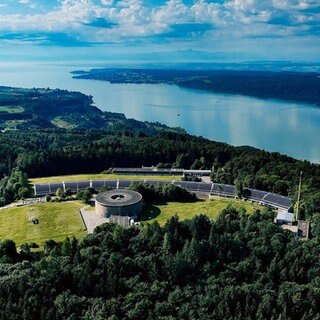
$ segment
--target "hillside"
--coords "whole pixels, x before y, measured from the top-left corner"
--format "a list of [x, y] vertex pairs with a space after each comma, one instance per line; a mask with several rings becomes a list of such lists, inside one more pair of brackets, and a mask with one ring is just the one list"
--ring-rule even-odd
[[173, 217], [161, 228], [157, 222], [127, 229], [111, 224], [105, 224], [96, 228], [95, 232], [79, 242], [75, 239], [66, 238], [60, 245], [52, 240], [47, 240], [43, 251], [35, 254], [31, 252], [29, 245], [25, 244], [19, 254], [13, 241], [0, 242], [0, 304], [5, 307], [0, 309], [0, 319], [39, 319], [48, 320], [81, 319], [110, 320], [199, 319], [203, 320], [220, 319], [285, 319], [289, 320], [304, 319], [319, 319], [319, 218], [314, 239], [307, 241], [298, 241], [287, 231], [283, 230], [272, 222], [273, 213], [269, 211], [257, 211], [249, 216], [230, 207], [222, 211], [218, 219], [213, 222], [203, 215], [198, 215], [191, 220], [179, 221], [178, 217]]
[[15, 199], [28, 196], [32, 190], [26, 183], [26, 176], [30, 178], [71, 174], [100, 173], [114, 167], [133, 167], [150, 166], [201, 169], [214, 169], [211, 179], [217, 182], [229, 184], [242, 183], [244, 187], [253, 188], [288, 195], [295, 201], [300, 172], [303, 171], [303, 179], [301, 209], [301, 217], [310, 217], [316, 212], [320, 212], [320, 166], [306, 161], [299, 161], [286, 156], [248, 147], [236, 147], [202, 138], [189, 135], [178, 129], [171, 129], [156, 123], [148, 123], [127, 119], [122, 115], [101, 111], [92, 105], [92, 98], [76, 92], [46, 89], [26, 89], [1, 87], [0, 108], [3, 118], [0, 122], [2, 130], [0, 136], [0, 206], [9, 203]]
[[127, 119], [124, 114], [109, 112], [104, 112], [93, 105], [92, 97], [83, 94], [79, 92], [71, 92], [66, 90], [50, 89], [29, 89], [6, 87], [0, 87], [0, 129], [6, 131], [6, 130], [53, 129], [57, 128], [68, 129], [101, 129], [114, 132], [124, 130], [136, 130], [145, 133], [154, 134], [161, 130], [166, 130], [184, 132], [182, 129], [174, 129], [158, 123], [143, 122], [132, 119]]
[[[300, 218], [307, 218], [311, 223], [312, 240], [300, 241], [273, 223], [274, 213], [267, 209], [256, 210], [251, 216], [228, 205], [214, 221], [202, 214], [181, 222], [175, 215], [161, 227], [158, 222], [125, 229], [110, 223], [96, 228], [94, 234], [86, 236], [80, 241], [71, 236], [83, 237], [83, 231], [70, 218], [67, 207], [58, 213], [55, 207], [38, 206], [33, 210], [39, 219], [39, 225], [26, 225], [31, 210], [27, 207], [18, 210], [21, 216], [13, 222], [5, 217], [13, 212], [4, 209], [1, 225], [2, 231], [12, 238], [22, 227], [29, 237], [16, 238], [20, 251], [12, 240], [0, 241], [0, 303], [5, 307], [0, 310], [0, 319], [138, 319], [319, 319], [319, 278], [320, 200], [320, 165], [298, 160], [282, 155], [248, 147], [235, 147], [182, 133], [157, 129], [139, 121], [142, 130], [127, 125], [127, 120], [117, 116], [112, 120], [105, 120], [106, 115], [92, 106], [90, 98], [77, 93], [38, 89], [30, 90], [6, 88], [2, 91], [2, 131], [0, 137], [0, 206], [31, 194], [28, 178], [62, 174], [102, 172], [117, 166], [137, 166], [180, 167], [196, 169], [214, 169], [212, 179], [217, 182], [236, 184], [289, 195], [296, 201], [299, 173], [303, 172]], [[43, 250], [32, 252], [35, 235], [40, 233]], [[156, 215], [161, 208], [157, 207], [148, 212], [148, 220]], [[165, 210], [178, 211], [176, 204], [162, 208], [165, 216]], [[97, 122], [96, 130], [90, 127], [91, 119]], [[190, 205], [187, 209], [205, 211]], [[184, 219], [190, 211], [182, 209]], [[62, 118], [69, 125], [61, 125]], [[69, 227], [67, 232], [59, 227]], [[66, 235], [70, 237], [59, 243]]]

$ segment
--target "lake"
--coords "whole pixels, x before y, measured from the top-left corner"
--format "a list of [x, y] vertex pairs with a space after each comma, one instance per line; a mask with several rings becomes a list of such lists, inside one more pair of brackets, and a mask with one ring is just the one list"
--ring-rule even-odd
[[0, 85], [24, 87], [28, 88], [37, 87], [48, 87], [79, 91], [93, 96], [95, 104], [102, 110], [124, 113], [129, 118], [145, 121], [157, 121], [172, 126], [178, 126], [184, 128], [191, 134], [202, 136], [217, 141], [225, 142], [236, 146], [248, 145], [267, 150], [279, 152], [300, 159], [304, 159], [314, 162], [320, 163], [320, 150], [318, 140], [320, 136], [320, 107], [299, 103], [253, 98], [237, 95], [216, 94], [203, 91], [186, 89], [170, 85], [126, 84], [112, 84], [100, 81], [72, 79], [70, 71], [80, 69], [86, 70], [97, 66], [62, 65], [37, 65], [13, 64], [1, 63], [0, 68]]

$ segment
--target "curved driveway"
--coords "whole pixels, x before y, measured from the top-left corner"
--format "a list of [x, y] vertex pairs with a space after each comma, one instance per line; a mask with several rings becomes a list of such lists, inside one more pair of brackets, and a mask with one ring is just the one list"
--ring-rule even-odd
[[[235, 197], [235, 187], [231, 185], [215, 183], [193, 182], [183, 181], [172, 181], [146, 180], [140, 179], [142, 180], [95, 180], [85, 181], [65, 182], [55, 183], [35, 184], [34, 187], [35, 195], [38, 196], [49, 194], [55, 194], [58, 188], [62, 190], [71, 189], [72, 192], [76, 192], [80, 190], [84, 190], [89, 187], [97, 189], [104, 187], [109, 187], [113, 189], [124, 189], [129, 187], [132, 182], [144, 182], [151, 185], [166, 184], [172, 183], [174, 185], [183, 187], [190, 191], [198, 193], [202, 193], [210, 195], [217, 195], [225, 197]], [[259, 204], [279, 209], [287, 210], [292, 206], [292, 202], [290, 198], [276, 194], [249, 188], [251, 192], [250, 200], [258, 202]]]

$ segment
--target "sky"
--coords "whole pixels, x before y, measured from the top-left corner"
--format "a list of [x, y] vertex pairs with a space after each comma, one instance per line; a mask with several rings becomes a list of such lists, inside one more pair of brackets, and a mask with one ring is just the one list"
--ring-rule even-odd
[[172, 60], [183, 61], [235, 61], [276, 60], [316, 62], [320, 60], [320, 0], [134, 0], [0, 0], [0, 61], [11, 60], [15, 61], [33, 59], [46, 60], [117, 60], [134, 59], [162, 61]]

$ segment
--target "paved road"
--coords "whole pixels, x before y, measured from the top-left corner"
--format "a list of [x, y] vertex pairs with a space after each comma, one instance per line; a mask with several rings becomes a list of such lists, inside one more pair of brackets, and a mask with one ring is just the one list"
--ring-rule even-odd
[[[58, 188], [60, 188], [64, 191], [69, 188], [74, 192], [81, 190], [84, 190], [88, 187], [94, 187], [95, 189], [99, 189], [103, 187], [109, 187], [113, 189], [127, 189], [133, 180], [91, 180], [91, 181], [62, 182], [58, 183], [35, 184], [34, 187], [35, 195], [40, 196], [48, 194], [55, 194]], [[215, 183], [195, 182], [177, 181], [139, 180], [134, 180], [138, 182], [145, 182], [151, 185], [165, 184], [172, 183], [180, 186], [190, 191], [228, 197], [234, 197], [235, 193], [235, 187], [231, 185]], [[287, 210], [292, 206], [292, 202], [290, 198], [276, 194], [249, 188], [251, 192], [251, 196], [249, 200], [255, 201], [263, 205], [269, 206], [273, 208], [277, 208]]]

